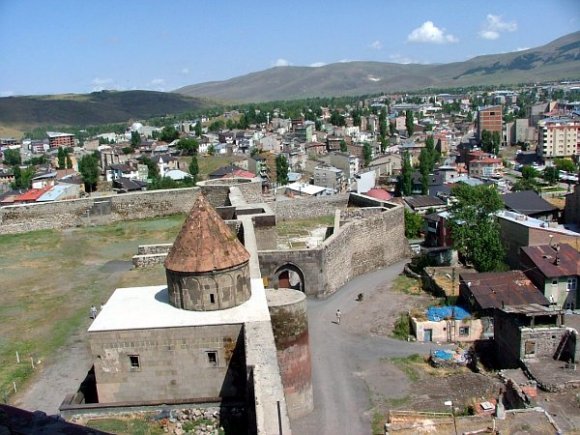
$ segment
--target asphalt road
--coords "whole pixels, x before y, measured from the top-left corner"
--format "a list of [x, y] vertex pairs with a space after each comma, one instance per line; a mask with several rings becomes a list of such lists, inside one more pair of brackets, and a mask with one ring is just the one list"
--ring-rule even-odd
[[[336, 435], [371, 434], [371, 417], [368, 411], [371, 407], [369, 390], [364, 381], [356, 372], [369, 361], [398, 356], [404, 356], [425, 351], [424, 344], [405, 342], [384, 337], [367, 335], [358, 335], [348, 331], [344, 326], [349, 320], [349, 314], [356, 306], [356, 295], [361, 292], [367, 297], [380, 286], [393, 280], [402, 272], [405, 261], [381, 270], [358, 277], [349, 282], [326, 300], [308, 300], [310, 345], [311, 349], [313, 376], [314, 411], [307, 416], [292, 422], [292, 430], [295, 435], [315, 435], [331, 434]], [[342, 313], [341, 325], [337, 325], [335, 314], [338, 308]]]

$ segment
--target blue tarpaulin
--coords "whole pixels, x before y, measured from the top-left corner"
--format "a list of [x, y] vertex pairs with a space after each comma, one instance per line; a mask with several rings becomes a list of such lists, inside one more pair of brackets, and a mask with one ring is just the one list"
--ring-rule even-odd
[[427, 309], [427, 317], [429, 321], [440, 321], [446, 319], [454, 319], [461, 320], [470, 316], [470, 313], [463, 308], [458, 306], [434, 306]]

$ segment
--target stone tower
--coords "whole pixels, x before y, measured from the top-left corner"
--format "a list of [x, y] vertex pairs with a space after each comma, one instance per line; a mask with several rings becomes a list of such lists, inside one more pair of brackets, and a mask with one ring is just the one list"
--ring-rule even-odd
[[250, 254], [202, 194], [200, 194], [173, 245], [165, 261], [166, 276], [170, 303], [177, 308], [195, 311], [210, 311], [230, 308], [240, 305], [249, 299], [251, 294], [249, 264]]

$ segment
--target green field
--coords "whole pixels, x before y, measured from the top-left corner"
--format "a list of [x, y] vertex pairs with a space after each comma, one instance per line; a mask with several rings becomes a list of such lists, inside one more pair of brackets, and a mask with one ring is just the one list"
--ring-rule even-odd
[[32, 373], [31, 363], [16, 363], [16, 351], [22, 360], [29, 361], [32, 355], [35, 361], [49, 361], [57, 349], [66, 343], [71, 334], [88, 325], [88, 310], [92, 304], [98, 306], [111, 295], [115, 288], [140, 285], [162, 284], [165, 280], [164, 270], [161, 265], [147, 269], [132, 269], [131, 257], [136, 254], [138, 244], [163, 243], [173, 242], [186, 216], [176, 215], [171, 217], [125, 222], [102, 226], [59, 231], [53, 230], [31, 232], [25, 234], [0, 236], [0, 281], [1, 285], [0, 300], [0, 401], [11, 393], [14, 381], [19, 389]]

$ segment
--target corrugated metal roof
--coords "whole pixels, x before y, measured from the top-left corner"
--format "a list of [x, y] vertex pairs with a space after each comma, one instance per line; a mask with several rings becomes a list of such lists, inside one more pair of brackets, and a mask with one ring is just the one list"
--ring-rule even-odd
[[[549, 245], [529, 246], [521, 248], [524, 254], [527, 255], [545, 277], [554, 278], [564, 276], [569, 276], [580, 275], [580, 253], [576, 251], [573, 247], [567, 244], [559, 244], [559, 250]], [[556, 264], [556, 258], [559, 258], [559, 264]]]
[[243, 245], [232, 232], [215, 210], [207, 201], [200, 193], [190, 212], [165, 261], [165, 267], [171, 271], [191, 273], [201, 273], [222, 270], [237, 266], [249, 261], [250, 255]]
[[36, 201], [38, 202], [49, 201], [53, 201], [68, 193], [68, 191], [72, 191], [76, 187], [70, 184], [66, 185], [57, 185], [53, 186], [50, 190], [41, 195]]
[[499, 308], [505, 305], [512, 305], [514, 306], [532, 304], [549, 305], [549, 301], [545, 297], [533, 284], [522, 271], [515, 270], [506, 272], [470, 273], [464, 273], [460, 274], [460, 279], [464, 285], [466, 285], [478, 304], [482, 309]]

